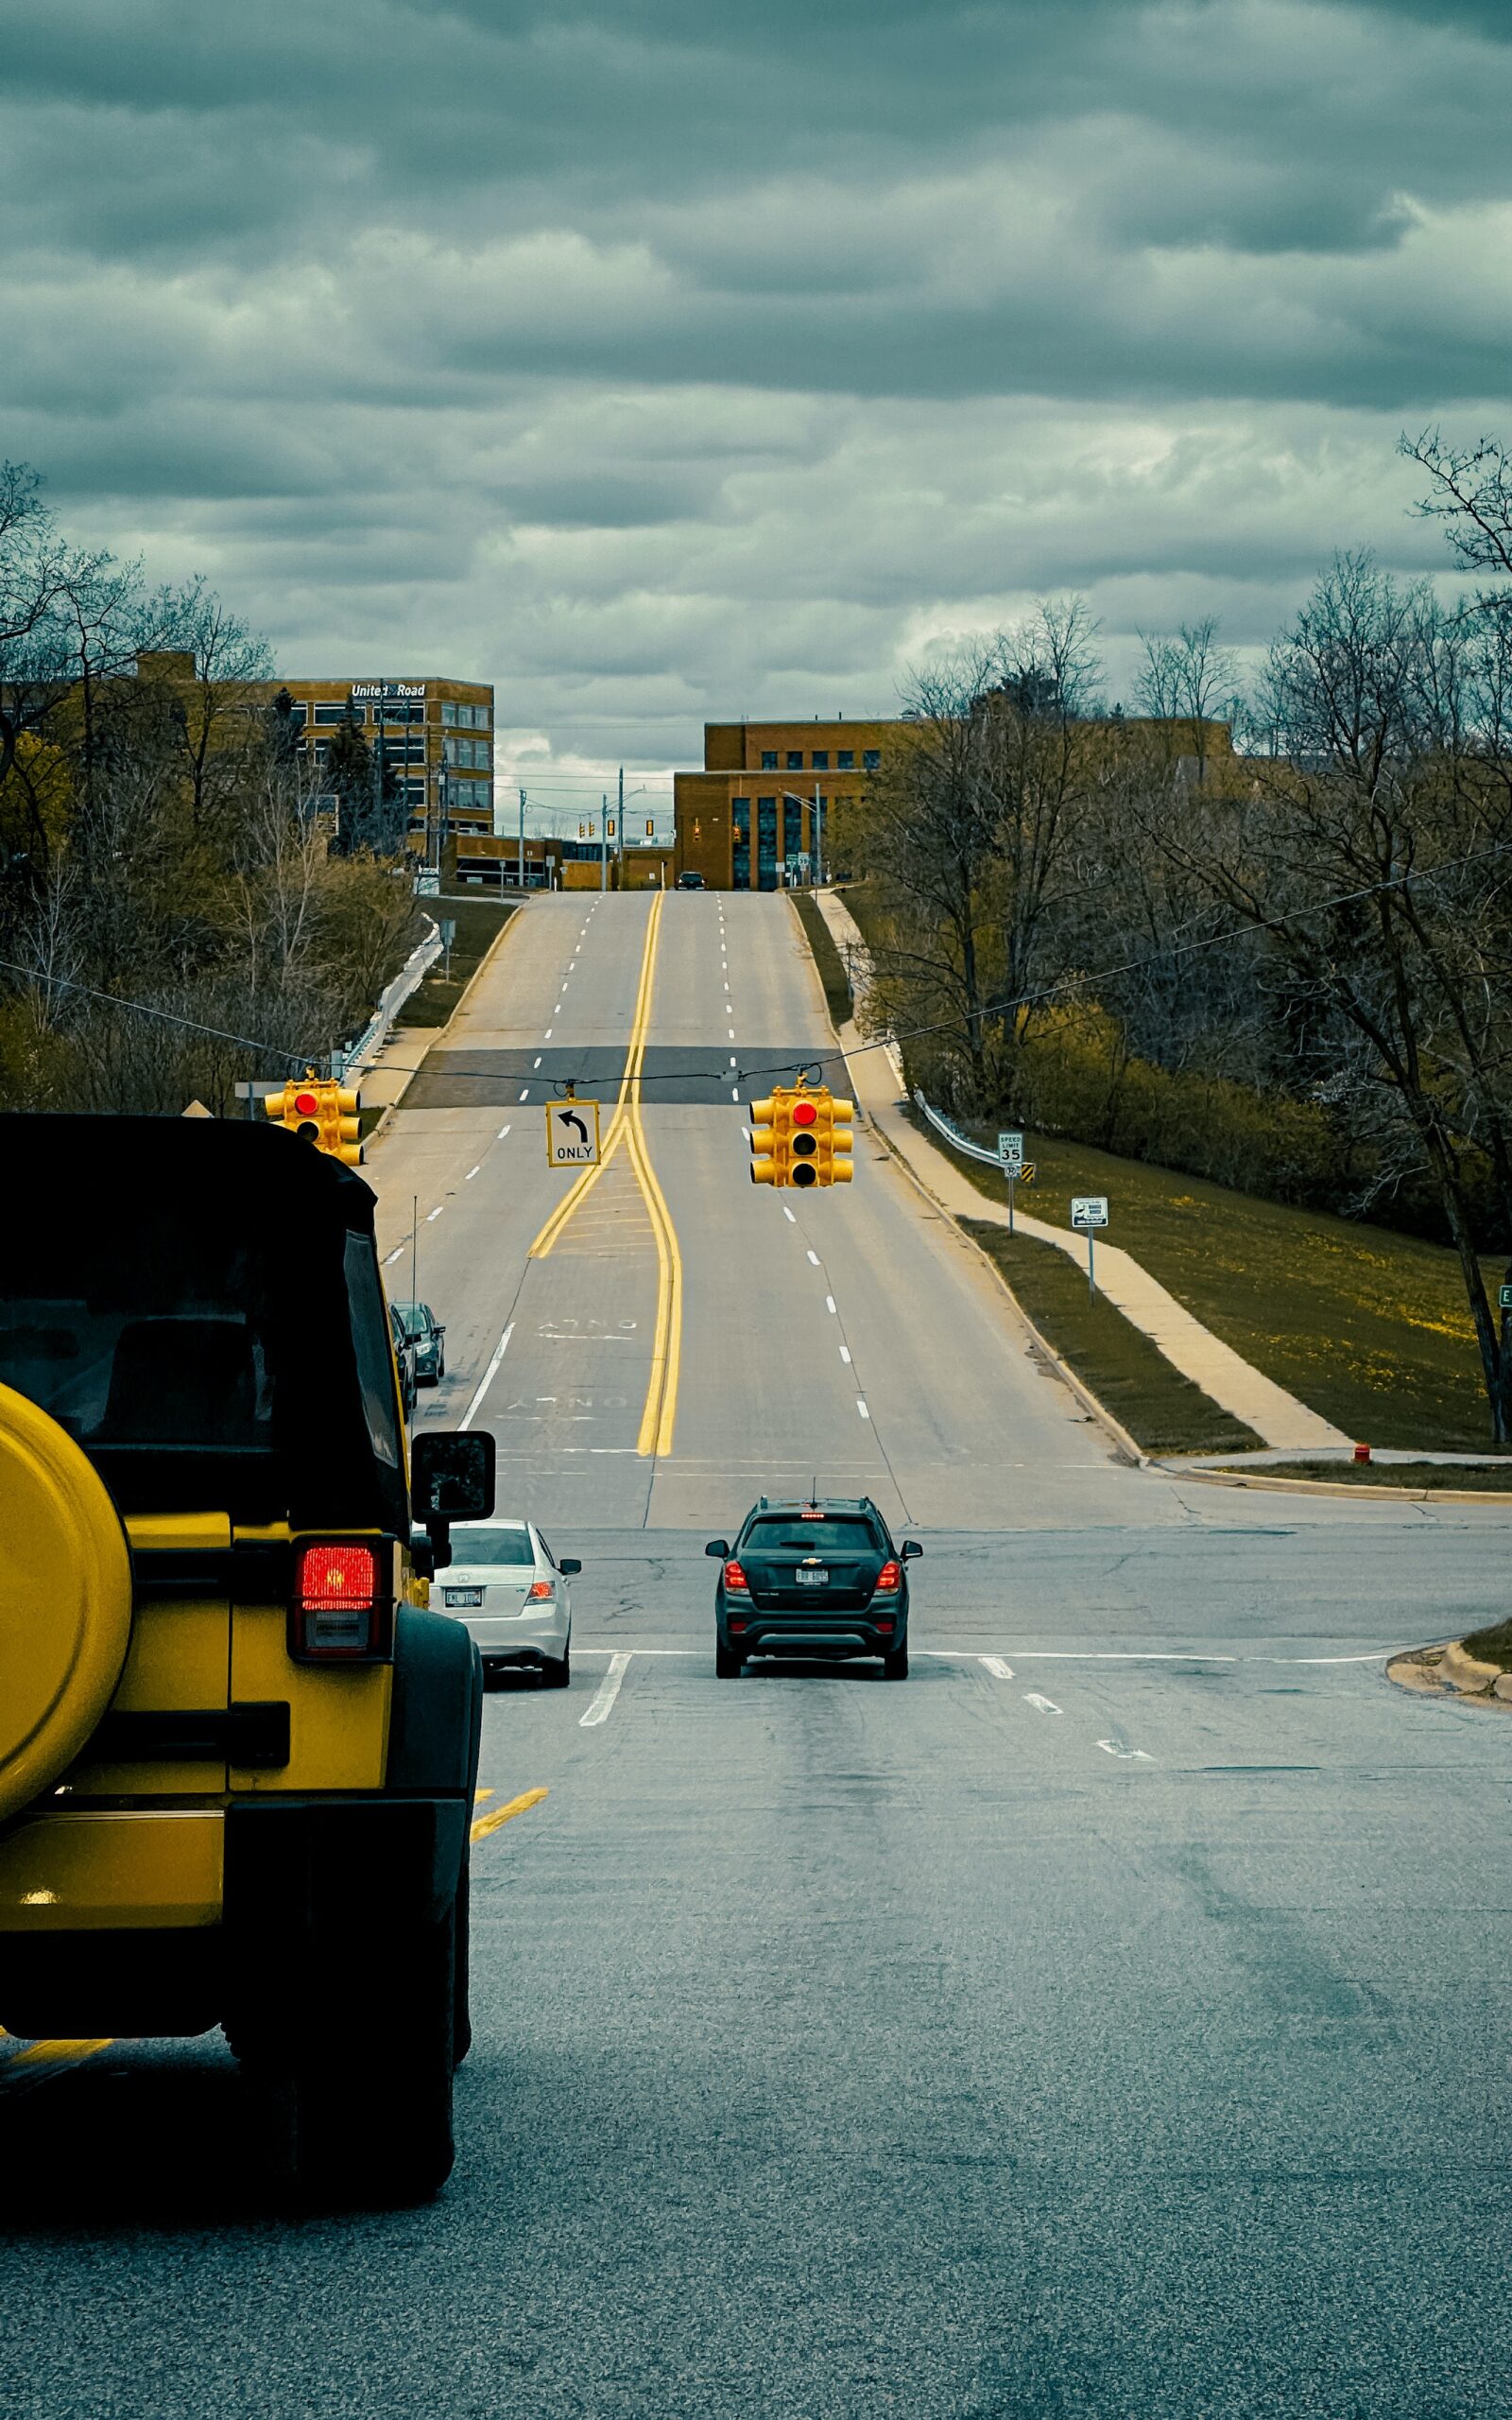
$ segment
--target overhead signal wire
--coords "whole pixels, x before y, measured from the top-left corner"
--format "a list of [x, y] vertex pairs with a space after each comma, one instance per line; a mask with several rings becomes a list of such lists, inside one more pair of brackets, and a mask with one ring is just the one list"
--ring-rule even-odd
[[[1005, 998], [985, 1002], [978, 1010], [940, 1018], [819, 1057], [851, 1059], [917, 1039], [963, 1030], [990, 1017], [998, 1017], [1094, 987], [1116, 977], [1230, 944], [1247, 935], [1272, 931], [1383, 893], [1426, 882], [1512, 851], [1512, 840], [1420, 869], [1414, 869], [1286, 909], [1271, 917], [1245, 919], [1214, 934], [1143, 954]], [[291, 1053], [284, 1046], [236, 1034], [117, 994], [108, 993], [64, 977], [39, 977], [35, 970], [0, 958], [0, 970], [168, 1022], [301, 1066], [308, 1063], [310, 1053]], [[788, 1059], [736, 1069], [739, 1081], [750, 1081], [780, 1075], [799, 1063]], [[698, 1069], [659, 1073], [657, 1083], [708, 1082], [711, 1070]], [[491, 1082], [497, 1079], [482, 1071], [455, 1071], [448, 1080]], [[421, 1072], [421, 1066], [389, 1062], [387, 1072], [414, 1075]]]

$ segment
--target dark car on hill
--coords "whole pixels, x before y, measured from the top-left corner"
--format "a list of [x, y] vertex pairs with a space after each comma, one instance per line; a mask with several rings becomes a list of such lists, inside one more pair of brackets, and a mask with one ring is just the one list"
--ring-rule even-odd
[[749, 1512], [735, 1541], [711, 1540], [705, 1552], [721, 1563], [715, 1603], [715, 1666], [718, 1678], [738, 1677], [746, 1661], [759, 1655], [834, 1658], [881, 1657], [887, 1680], [907, 1678], [909, 1593], [904, 1564], [924, 1550], [914, 1539], [894, 1545], [882, 1515], [870, 1498], [775, 1502], [763, 1497]]
[[435, 1386], [445, 1377], [444, 1323], [438, 1321], [429, 1305], [412, 1301], [396, 1301], [392, 1307], [414, 1351], [416, 1382], [420, 1386]]

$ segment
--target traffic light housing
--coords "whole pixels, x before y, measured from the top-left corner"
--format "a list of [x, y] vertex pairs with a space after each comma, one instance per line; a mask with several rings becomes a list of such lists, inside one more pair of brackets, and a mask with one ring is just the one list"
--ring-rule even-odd
[[264, 1097], [265, 1113], [277, 1123], [323, 1152], [352, 1166], [361, 1165], [360, 1093], [307, 1073], [305, 1077]]
[[798, 1088], [777, 1087], [769, 1098], [751, 1102], [751, 1182], [806, 1190], [852, 1181], [853, 1103], [834, 1098], [826, 1087], [812, 1088], [800, 1084]]
[[820, 1186], [850, 1183], [853, 1179], [853, 1102], [830, 1096], [826, 1091], [817, 1102], [816, 1181]]

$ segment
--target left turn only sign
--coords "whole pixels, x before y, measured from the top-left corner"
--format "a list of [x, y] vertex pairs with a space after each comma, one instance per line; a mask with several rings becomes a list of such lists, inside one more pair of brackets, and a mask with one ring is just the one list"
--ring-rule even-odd
[[599, 1102], [571, 1098], [550, 1104], [545, 1112], [548, 1166], [557, 1168], [576, 1168], [600, 1165]]

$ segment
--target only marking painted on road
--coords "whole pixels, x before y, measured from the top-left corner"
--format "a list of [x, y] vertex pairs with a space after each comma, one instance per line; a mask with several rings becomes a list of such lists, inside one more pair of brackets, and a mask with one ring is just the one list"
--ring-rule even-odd
[[1025, 1692], [1023, 1701], [1045, 1714], [1059, 1715], [1063, 1712], [1056, 1703], [1039, 1692]]
[[997, 1679], [1006, 1681], [1014, 1679], [1013, 1668], [999, 1656], [987, 1654], [980, 1657], [980, 1661], [985, 1669]]

